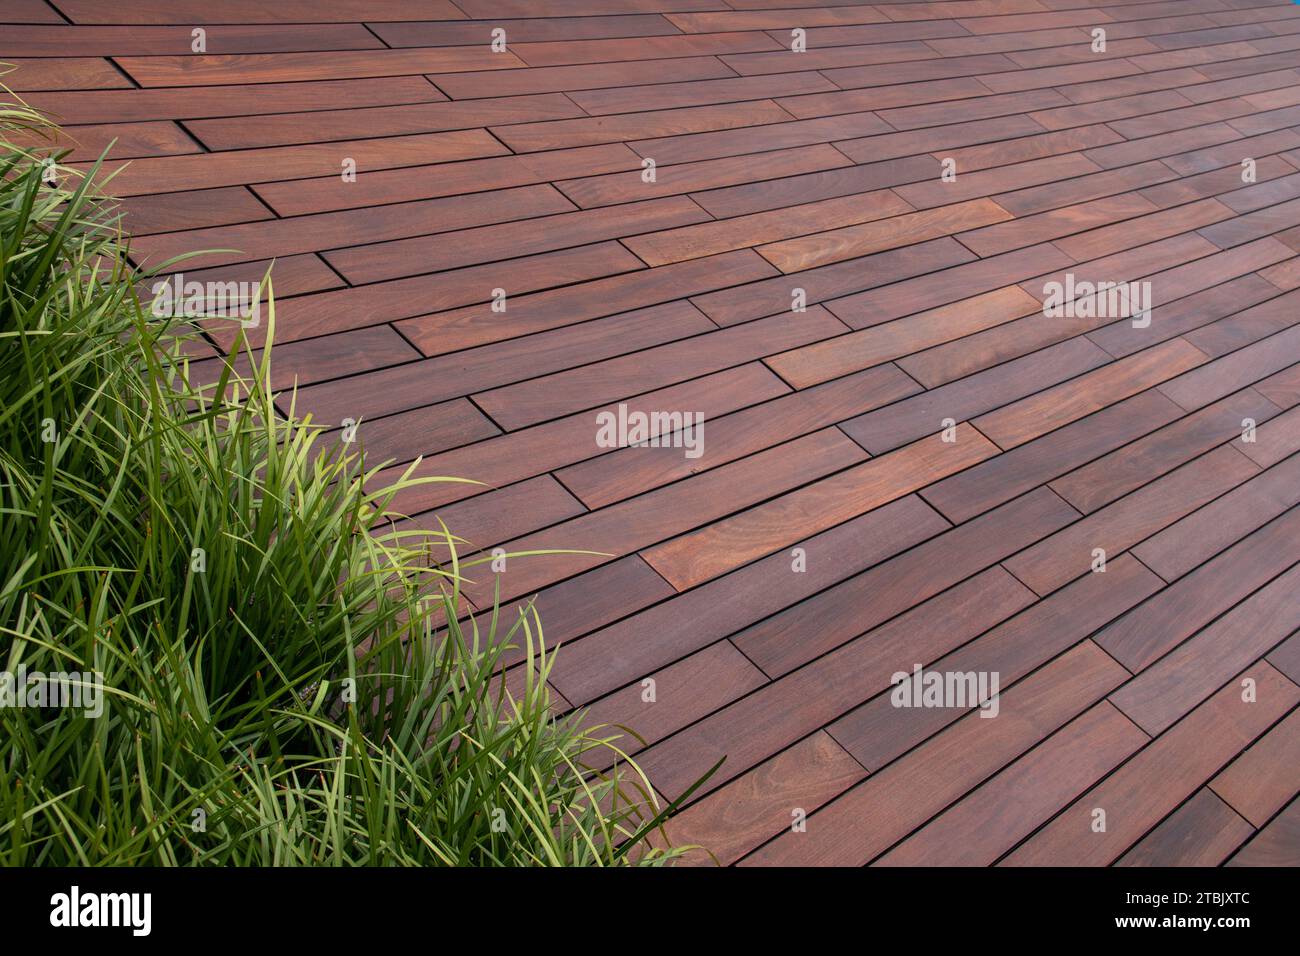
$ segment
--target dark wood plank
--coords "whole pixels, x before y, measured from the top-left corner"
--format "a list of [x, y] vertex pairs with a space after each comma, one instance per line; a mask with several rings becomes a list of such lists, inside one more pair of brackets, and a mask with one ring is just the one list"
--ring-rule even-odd
[[[1035, 604], [971, 642], [925, 665], [943, 671], [997, 671], [1001, 688], [1007, 688], [1082, 641], [1090, 633], [1157, 591], [1162, 583], [1136, 560], [1125, 555], [1116, 561], [1105, 580], [1097, 576], [1081, 579]], [[865, 766], [874, 770], [885, 766], [968, 713], [969, 707], [896, 708], [887, 694], [879, 694], [828, 726], [828, 730]], [[914, 667], [918, 653], [902, 669]]]
[[1293, 800], [1291, 804], [1261, 831], [1227, 862], [1227, 866], [1283, 866], [1292, 867], [1300, 865], [1300, 800]]
[[[1115, 860], [1273, 722], [1300, 700], [1300, 690], [1266, 664], [1253, 665], [1243, 676], [1255, 680], [1259, 693], [1257, 702], [1245, 703], [1235, 681], [1220, 691], [1098, 785], [1079, 798], [1002, 861], [1008, 865], [1107, 865]], [[1107, 829], [1099, 833], [1091, 828], [1094, 807], [1107, 811]]]
[[1160, 866], [1216, 866], [1255, 832], [1253, 828], [1208, 788], [1203, 788], [1168, 817], [1115, 863], [1119, 866], [1143, 867]]
[[1036, 825], [1148, 743], [1149, 738], [1106, 701], [1095, 705], [876, 861], [881, 866], [988, 866], [1032, 832]]
[[1290, 714], [1273, 727], [1212, 780], [1208, 786], [1229, 805], [1256, 827], [1262, 827], [1300, 791], [1300, 711], [1293, 710]]
[[1000, 703], [1000, 718], [988, 722], [975, 713], [967, 715], [942, 734], [911, 753], [908, 757], [878, 772], [810, 817], [806, 833], [785, 833], [741, 862], [750, 865], [863, 865], [1009, 762], [1094, 704], [1105, 692], [1123, 679], [1123, 670], [1087, 641], [1006, 694]]
[[1041, 489], [966, 523], [863, 574], [851, 578], [804, 603], [748, 627], [734, 638], [735, 644], [771, 676], [783, 674], [858, 635], [867, 628], [993, 564], [1032, 541], [1068, 523], [1076, 513], [1048, 491]]

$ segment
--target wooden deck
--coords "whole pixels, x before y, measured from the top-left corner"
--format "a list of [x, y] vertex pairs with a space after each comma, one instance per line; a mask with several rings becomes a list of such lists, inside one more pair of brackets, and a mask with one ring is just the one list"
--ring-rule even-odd
[[[502, 575], [478, 574], [466, 597], [478, 609], [535, 595], [549, 644], [564, 644], [550, 680], [559, 705], [632, 727], [646, 740], [635, 755], [662, 796], [675, 799], [724, 755], [727, 760], [669, 827], [677, 842], [702, 842], [725, 864], [1139, 865], [1300, 863], [1300, 16], [1286, 0], [942, 0], [143, 0], [0, 0], [0, 58], [20, 64], [7, 82], [66, 126], [81, 163], [108, 145], [127, 164], [115, 181], [141, 264], [197, 249], [233, 249], [188, 263], [188, 278], [257, 279], [275, 258], [277, 386], [299, 385], [298, 407], [335, 426], [352, 419], [369, 454], [486, 484], [428, 485], [399, 502], [418, 525], [441, 519], [480, 550], [582, 549], [593, 553], [509, 559]], [[998, 675], [998, 716], [958, 706], [895, 707], [890, 677], [918, 666], [942, 674]], [[703, 415], [700, 455], [676, 431], [661, 448], [601, 445], [598, 413]], [[1076, 288], [1098, 280], [1149, 288], [1154, 307], [1145, 325]], [[1069, 275], [1078, 295], [1064, 315], [1045, 315], [1044, 297]], [[230, 345], [231, 323], [211, 321], [212, 343]], [[806, 52], [791, 51], [792, 29], [806, 30]]]

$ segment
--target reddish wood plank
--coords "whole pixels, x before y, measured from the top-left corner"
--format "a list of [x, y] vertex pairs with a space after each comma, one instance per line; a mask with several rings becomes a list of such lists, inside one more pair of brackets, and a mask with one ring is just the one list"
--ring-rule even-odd
[[1285, 866], [1292, 867], [1300, 865], [1300, 800], [1295, 800], [1227, 862], [1228, 866]]
[[796, 812], [809, 813], [862, 779], [867, 773], [824, 732], [818, 732], [798, 743], [674, 817], [666, 828], [675, 845], [696, 845], [703, 848], [685, 856], [684, 865], [730, 864], [782, 829], [793, 824]]
[[736, 645], [770, 675], [786, 673], [924, 599], [993, 564], [1032, 541], [1068, 523], [1076, 513], [1048, 491], [1040, 489], [983, 516], [966, 523], [863, 574], [852, 577], [811, 600], [751, 626], [734, 638]]
[[1209, 626], [1139, 674], [1123, 688], [1111, 695], [1112, 702], [1152, 735], [1162, 732], [1251, 661], [1260, 658], [1300, 626], [1300, 603], [1293, 599], [1300, 576], [1300, 567], [1273, 580]]
[[994, 455], [997, 450], [980, 435], [973, 435], [955, 444], [931, 437], [802, 488], [741, 513], [642, 552], [644, 559], [679, 590], [683, 590], [798, 541]]
[[1037, 592], [1044, 595], [1081, 574], [1093, 572], [1095, 549], [1100, 548], [1110, 558], [1256, 474], [1257, 467], [1231, 447], [1222, 447], [1197, 458], [1183, 467], [1098, 511], [1008, 561], [1008, 569]]
[[879, 866], [971, 866], [991, 864], [1080, 791], [1087, 788], [1146, 744], [1150, 739], [1105, 700], [1084, 713], [876, 861]]
[[1115, 863], [1119, 866], [1216, 866], [1254, 833], [1253, 828], [1208, 788], [1202, 788]]
[[741, 862], [752, 865], [863, 865], [994, 772], [1095, 703], [1106, 691], [1122, 680], [1123, 670], [1087, 641], [1006, 694], [1001, 701], [999, 717], [989, 722], [973, 712], [901, 761], [878, 772], [810, 817], [806, 832], [784, 834]]
[[992, 568], [924, 602], [908, 612], [795, 671], [780, 678], [644, 753], [639, 762], [664, 793], [679, 795], [723, 756], [727, 760], [703, 786], [709, 791], [733, 779], [819, 726], [826, 725], [866, 698], [888, 688], [892, 673], [910, 669], [920, 657], [928, 662], [1029, 604], [1034, 597], [1001, 568]]
[[[1083, 578], [1030, 607], [971, 642], [934, 661], [923, 661], [929, 667], [960, 672], [997, 671], [1003, 690], [1080, 642], [1091, 632], [1158, 590], [1162, 583], [1138, 562], [1125, 555], [1114, 563], [1107, 578]], [[962, 707], [896, 708], [886, 694], [880, 694], [830, 725], [828, 729], [865, 766], [872, 769], [883, 767], [962, 717], [970, 709]], [[902, 669], [914, 667], [918, 653]]]
[[475, 394], [475, 403], [509, 431], [611, 401], [759, 359], [794, 344], [825, 339], [844, 331], [844, 327], [824, 310], [816, 308], [796, 324], [781, 316], [707, 333], [625, 356]]
[[803, 389], [714, 421], [699, 459], [686, 459], [673, 448], [634, 447], [622, 449], [558, 471], [556, 476], [590, 507], [598, 507], [720, 465], [917, 392], [919, 386], [894, 366], [884, 365], [819, 386]]
[[331, 80], [523, 68], [525, 64], [509, 52], [495, 53], [485, 48], [434, 47], [356, 51], [337, 51], [326, 57], [310, 53], [284, 53], [239, 55], [195, 54], [180, 56], [120, 57], [117, 63], [142, 87], [166, 87]]
[[[1096, 787], [1078, 799], [1006, 858], [1007, 865], [1108, 865], [1118, 857], [1273, 722], [1300, 700], [1300, 691], [1265, 663], [1251, 666], [1243, 676], [1255, 680], [1259, 694], [1256, 703], [1243, 702], [1240, 688], [1234, 680]], [[1106, 811], [1107, 829], [1100, 833], [1091, 826], [1096, 808]]]
[[1210, 788], [1230, 806], [1257, 827], [1264, 827], [1269, 819], [1300, 791], [1300, 711], [1293, 711], [1215, 777], [1209, 784]]

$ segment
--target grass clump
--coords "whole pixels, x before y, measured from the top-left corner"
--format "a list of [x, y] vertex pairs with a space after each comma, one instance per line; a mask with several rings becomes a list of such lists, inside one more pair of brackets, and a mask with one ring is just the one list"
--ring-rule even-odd
[[[494, 612], [484, 626], [457, 622], [459, 564], [433, 561], [425, 537], [391, 531], [389, 502], [412, 478], [378, 490], [362, 456], [328, 445], [312, 422], [278, 414], [269, 386], [270, 343], [246, 379], [228, 375], [204, 389], [191, 381], [183, 350], [187, 331], [141, 307], [113, 210], [84, 178], [61, 168], [52, 186], [41, 153], [22, 146], [42, 123], [21, 105], [0, 110], [0, 671], [26, 674], [31, 686], [9, 683], [0, 721], [0, 859], [8, 865], [569, 865], [667, 862], [674, 853], [650, 848], [648, 833], [663, 818], [635, 808], [652, 805], [644, 779], [624, 760], [618, 778], [584, 771], [591, 750], [617, 747], [612, 738], [551, 716], [539, 622], [529, 613], [509, 622]], [[528, 648], [527, 681], [511, 696], [500, 678], [502, 650], [521, 643]], [[41, 705], [40, 694], [73, 687], [89, 695], [102, 680], [102, 711]]]

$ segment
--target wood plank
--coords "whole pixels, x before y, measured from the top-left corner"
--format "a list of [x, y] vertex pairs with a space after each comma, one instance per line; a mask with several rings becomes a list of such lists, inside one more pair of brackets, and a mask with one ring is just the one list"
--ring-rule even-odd
[[1133, 493], [1097, 511], [1063, 531], [1043, 541], [1007, 562], [1008, 569], [1038, 593], [1046, 594], [1076, 577], [1092, 571], [1096, 548], [1103, 549], [1108, 559], [1258, 473], [1255, 465], [1231, 447], [1221, 447], [1204, 455]]
[[[1243, 676], [1254, 680], [1260, 692], [1256, 703], [1244, 703], [1235, 680], [1066, 809], [1002, 861], [1007, 865], [1107, 865], [1115, 860], [1268, 726], [1300, 700], [1300, 691], [1265, 663], [1250, 667]], [[1107, 827], [1104, 833], [1091, 828], [1094, 807], [1106, 811]]]
[[[59, 5], [74, 23], [180, 24], [343, 22], [356, 19], [355, 9], [337, 0], [284, 0], [270, 7], [258, 0], [229, 0], [216, 9], [201, 0], [139, 0], [128, 7], [100, 0], [59, 0]], [[378, 21], [403, 20], [421, 17], [432, 19], [464, 19], [464, 14], [448, 0], [376, 0], [367, 6], [365, 18]]]
[[943, 431], [945, 418], [958, 423], [973, 419], [985, 412], [1106, 364], [1104, 353], [1080, 339], [1073, 339], [1047, 349], [926, 392], [885, 409], [851, 419], [842, 425], [843, 430], [873, 454], [879, 454], [925, 436]]
[[[1277, 414], [1276, 407], [1250, 388], [1161, 428], [1050, 483], [1052, 489], [1082, 513], [1088, 514], [1151, 481], [1193, 457], [1240, 436], [1243, 421], [1246, 417], [1263, 423]], [[1144, 393], [1170, 413], [1170, 420], [1179, 411], [1171, 404], [1164, 407], [1164, 397], [1153, 391]], [[1241, 445], [1240, 449], [1249, 456], [1249, 446]]]
[[[910, 210], [910, 206], [890, 190], [881, 190], [874, 193], [821, 201], [804, 205], [663, 231], [629, 239], [625, 244], [649, 265], [656, 266], [782, 240], [789, 236], [888, 218]], [[888, 244], [880, 244], [877, 249], [865, 248], [859, 253], [847, 252], [843, 255], [792, 267], [790, 261], [779, 255], [770, 255], [771, 244], [756, 250], [785, 273], [890, 248]]]
[[[284, 304], [278, 311], [277, 341], [290, 341], [375, 324], [405, 315], [418, 315], [428, 308], [454, 308], [490, 298], [493, 290], [509, 273], [515, 293], [642, 270], [641, 263], [617, 243], [608, 242], [513, 260], [508, 264], [488, 263], [428, 276], [417, 276], [385, 283], [341, 290]], [[233, 334], [227, 327], [209, 327], [209, 331], [220, 341], [229, 341]], [[395, 325], [417, 348], [422, 347], [419, 337], [408, 333], [408, 322]], [[262, 344], [265, 328], [258, 328], [246, 336], [256, 345]], [[501, 341], [510, 335], [485, 336], [486, 341]]]
[[[597, 456], [606, 451], [594, 444], [594, 414], [583, 413], [516, 432], [457, 451], [427, 458], [415, 469], [414, 477], [456, 475], [500, 486]], [[630, 412], [649, 412], [655, 409], [684, 408], [700, 411], [707, 419], [753, 405], [790, 390], [760, 363], [753, 363], [625, 401]], [[423, 511], [472, 494], [462, 485], [441, 483], [415, 486], [395, 498], [394, 507], [407, 514]], [[379, 481], [394, 480], [396, 472], [380, 473]], [[614, 406], [603, 410], [616, 411]]]
[[637, 394], [752, 361], [793, 345], [825, 339], [845, 331], [842, 325], [822, 309], [815, 308], [798, 323], [790, 323], [783, 315], [726, 329], [707, 331], [703, 334], [634, 353], [475, 394], [475, 403], [509, 431], [632, 395]]
[[[166, 26], [133, 25], [23, 26], [9, 23], [0, 44], [0, 55], [70, 56], [188, 55], [192, 53], [193, 38], [189, 31]], [[291, 25], [227, 24], [204, 39], [210, 52], [216, 54], [236, 54], [352, 50], [383, 48], [384, 44], [360, 23], [302, 23]], [[11, 15], [7, 4], [4, 13], [7, 20]]]
[[107, 59], [90, 57], [27, 58], [9, 57], [6, 61], [14, 70], [5, 74], [5, 84], [12, 91], [22, 93], [35, 91], [104, 90], [128, 88], [132, 86], [131, 81], [116, 70]]
[[1035, 826], [1145, 745], [1150, 740], [1107, 701], [1100, 702], [877, 860], [881, 866], [988, 866], [1032, 832]]
[[507, 305], [507, 313], [494, 313], [490, 304], [475, 305], [397, 323], [396, 328], [427, 355], [435, 355], [559, 327], [610, 314], [645, 307], [771, 276], [776, 270], [751, 251], [741, 250], [592, 282], [513, 298]]
[[1210, 782], [1209, 787], [1230, 806], [1254, 825], [1261, 828], [1300, 791], [1300, 711], [1294, 710], [1240, 755]]
[[985, 459], [996, 453], [996, 448], [976, 433], [958, 442], [945, 442], [936, 436], [918, 442], [792, 492], [734, 516], [646, 550], [641, 556], [680, 592], [803, 539]]
[[1295, 866], [1300, 864], [1300, 800], [1295, 800], [1227, 862], [1227, 866]]
[[[786, 274], [954, 234], [963, 229], [1008, 220], [1011, 215], [989, 199], [976, 199], [967, 202], [898, 215], [865, 224], [829, 229], [801, 237], [758, 246], [756, 251]], [[803, 219], [800, 229], [815, 224], [801, 213], [806, 206], [781, 211], [783, 215], [795, 215]]]
[[926, 820], [1097, 701], [1109, 689], [1122, 679], [1122, 669], [1087, 641], [1005, 695], [998, 719], [986, 722], [976, 713], [969, 714], [934, 740], [917, 749], [909, 757], [878, 772], [810, 817], [806, 832], [784, 834], [743, 861], [741, 865], [861, 865], [867, 863]]
[[288, 111], [332, 110], [341, 100], [356, 108], [443, 101], [447, 98], [422, 76], [407, 77], [249, 85], [228, 85], [212, 88], [194, 87], [146, 90], [85, 90], [38, 93], [28, 97], [30, 103], [44, 110], [60, 123], [129, 122], [163, 119], [189, 119], [230, 116], [248, 117]]
[[[470, 130], [324, 144], [311, 144], [182, 156], [142, 158], [125, 165], [109, 162], [103, 171], [113, 174], [112, 189], [117, 196], [128, 196], [221, 186], [244, 185], [287, 179], [332, 176], [340, 183], [343, 159], [352, 159], [361, 178], [369, 171], [498, 155], [508, 151], [484, 130]], [[73, 168], [88, 169], [84, 163]]]
[[769, 675], [781, 675], [859, 635], [867, 628], [997, 562], [1029, 543], [1067, 524], [1076, 514], [1050, 492], [1039, 489], [983, 516], [966, 523], [867, 572], [848, 579], [810, 600], [750, 626], [733, 639], [739, 648]]
[[[324, 258], [350, 282], [360, 284], [504, 260], [605, 241], [639, 233], [709, 220], [707, 215], [686, 197], [666, 197], [609, 209], [570, 211], [570, 205], [548, 186], [498, 192], [494, 196], [543, 196], [533, 190], [545, 190], [542, 203], [509, 203], [509, 218], [526, 220], [526, 224], [486, 220], [493, 224], [445, 231], [454, 221], [431, 217], [418, 227], [420, 231], [437, 227], [438, 233], [344, 248], [325, 253]], [[494, 208], [490, 203], [474, 196], [476, 210]], [[400, 208], [412, 210], [411, 203]]]
[[334, 383], [327, 389], [305, 389], [298, 394], [301, 407], [323, 413], [380, 417], [441, 400], [469, 395], [476, 391], [571, 367], [579, 356], [594, 362], [717, 328], [687, 303], [675, 302], [597, 320], [571, 327], [397, 366]]
[[624, 141], [654, 136], [687, 135], [704, 131], [727, 130], [783, 123], [789, 115], [770, 99], [750, 102], [692, 107], [533, 123], [492, 127], [493, 134], [515, 152], [520, 153]]
[[[584, 720], [587, 726], [598, 727], [609, 725], [626, 728], [632, 733], [622, 744], [625, 753], [632, 756], [686, 726], [766, 684], [766, 677], [728, 642], [721, 641], [659, 671], [646, 680], [653, 680], [653, 699], [647, 699], [647, 687], [642, 683], [631, 684], [589, 705]], [[615, 755], [595, 755], [588, 765], [596, 769], [605, 769], [614, 763]]]
[[567, 697], [581, 704], [735, 632], [746, 624], [790, 606], [843, 578], [942, 530], [948, 524], [916, 498], [905, 498], [810, 539], [804, 546], [808, 553], [836, 553], [838, 561], [813, 561], [804, 574], [791, 574], [790, 556], [783, 554], [772, 556], [592, 634], [570, 647], [552, 675]]
[[1031, 603], [1034, 596], [1002, 569], [992, 568], [924, 602], [899, 617], [759, 689], [646, 752], [639, 762], [665, 794], [680, 794], [722, 757], [727, 759], [703, 787], [708, 792], [742, 776], [817, 727], [828, 724], [870, 696], [889, 688], [891, 673], [910, 669], [919, 657], [929, 662]]
[[1101, 408], [1110, 402], [1138, 393], [1206, 361], [1205, 355], [1183, 340], [1176, 339], [1106, 366], [975, 419], [973, 424], [1004, 449], [1014, 447]]
[[[164, 260], [197, 249], [233, 250], [219, 253], [205, 253], [197, 261], [208, 267], [275, 255], [325, 250], [363, 243], [367, 246], [433, 230], [461, 231], [471, 227], [570, 211], [574, 207], [547, 184], [499, 191], [487, 196], [456, 196], [386, 207], [376, 211], [345, 211], [270, 221], [261, 220], [241, 225], [172, 232], [134, 242], [134, 251], [147, 259]], [[345, 257], [333, 265], [347, 265], [350, 261]]]
[[553, 17], [530, 19], [440, 20], [415, 20], [387, 23], [367, 23], [368, 28], [389, 47], [476, 45], [490, 43], [492, 28], [502, 28], [510, 42], [533, 42], [570, 39], [599, 39], [617, 37], [646, 37], [672, 34], [679, 31], [667, 18], [658, 14], [624, 14], [618, 17], [600, 16]]
[[[1000, 688], [1005, 689], [1084, 640], [1090, 633], [1160, 589], [1162, 582], [1133, 558], [1124, 555], [1114, 563], [1107, 577], [1091, 576], [1077, 581], [938, 660], [926, 662], [930, 667], [953, 672], [987, 671], [1000, 673]], [[879, 770], [968, 713], [968, 707], [897, 708], [886, 694], [879, 694], [830, 725], [828, 729], [865, 767]], [[915, 654], [904, 669], [917, 663]]]
[[[1153, 735], [1165, 730], [1251, 661], [1260, 658], [1300, 626], [1300, 603], [1293, 599], [1300, 576], [1300, 567], [1277, 577], [1219, 619], [1142, 672], [1109, 699], [1135, 722]], [[1287, 799], [1295, 792], [1295, 787], [1286, 794]]]
[[793, 822], [792, 812], [811, 812], [863, 778], [866, 772], [824, 732], [817, 732], [673, 817], [665, 829], [676, 846], [698, 844], [702, 849], [687, 855], [678, 865], [730, 865], [762, 842]]
[[1147, 867], [1160, 866], [1217, 866], [1254, 832], [1253, 828], [1208, 788], [1203, 788], [1163, 821], [1116, 862], [1117, 866]]
[[429, 78], [452, 99], [469, 99], [510, 96], [533, 93], [578, 91], [650, 84], [659, 81], [665, 76], [672, 76], [680, 82], [705, 79], [734, 78], [735, 74], [715, 57], [688, 57], [677, 59], [656, 61], [546, 67], [535, 67], [525, 70], [498, 70], [450, 73], [437, 73]]
[[728, 415], [710, 425], [709, 438], [699, 459], [687, 459], [671, 447], [629, 447], [560, 470], [555, 475], [589, 507], [599, 507], [737, 459], [770, 446], [819, 429], [917, 392], [917, 385], [893, 365], [883, 365], [819, 386], [803, 389]]
[[358, 51], [336, 51], [326, 58], [310, 53], [232, 54], [193, 54], [182, 56], [119, 57], [116, 62], [143, 88], [331, 80], [523, 68], [525, 64], [510, 52], [495, 53], [481, 48], [433, 47]]
[[725, 514], [839, 470], [866, 457], [862, 451], [835, 429], [827, 429], [694, 477], [580, 517], [540, 533], [506, 543], [507, 552], [582, 548], [580, 553], [547, 555], [513, 562], [507, 570], [464, 589], [468, 596], [490, 594], [495, 585], [504, 599], [512, 599], [627, 554], [716, 519]]
[[765, 362], [794, 388], [805, 388], [851, 372], [909, 355], [922, 349], [1006, 322], [1011, 318], [1039, 308], [1039, 302], [1015, 286], [1010, 286], [931, 310], [910, 317], [841, 336], [828, 342], [801, 347], [769, 358]]
[[756, 173], [778, 179], [803, 173], [851, 166], [851, 162], [828, 143], [766, 153], [761, 171], [755, 169], [752, 157], [744, 156], [672, 165], [657, 169], [654, 182], [646, 183], [640, 170], [612, 173], [556, 182], [556, 187], [581, 208], [587, 208], [660, 196], [694, 193], [698, 190], [710, 190], [692, 198], [717, 218], [718, 213], [701, 200], [727, 191], [724, 186], [751, 183]]
[[1163, 592], [1098, 634], [1097, 641], [1105, 650], [1134, 672], [1143, 669], [1289, 566], [1300, 538], [1300, 513], [1293, 510], [1275, 519], [1177, 581]]
[[[1013, 498], [1046, 481], [1053, 490], [1083, 514], [1088, 512], [1074, 491], [1079, 481], [1070, 482], [1070, 478], [1083, 472], [1091, 475], [1092, 464], [1077, 470], [1065, 478], [1050, 480], [1084, 461], [1097, 464], [1124, 452], [1123, 448], [1103, 454], [1177, 419], [1183, 411], [1155, 391], [1148, 390], [1112, 405], [931, 486], [923, 491], [922, 496], [948, 519], [958, 523]], [[1108, 486], [1112, 475], [1108, 467], [1096, 476]]]
[[371, 136], [395, 136], [567, 118], [584, 115], [582, 110], [561, 94], [540, 94], [532, 96], [480, 99], [471, 103], [450, 101], [290, 113], [279, 113], [257, 117], [245, 116], [194, 120], [186, 127], [210, 149], [218, 151], [351, 139], [359, 128]]

